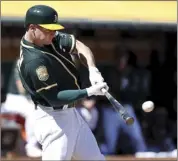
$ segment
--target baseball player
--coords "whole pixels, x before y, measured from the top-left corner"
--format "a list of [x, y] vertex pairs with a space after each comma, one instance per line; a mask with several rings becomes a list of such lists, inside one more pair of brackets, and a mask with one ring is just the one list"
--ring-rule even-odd
[[[56, 31], [65, 28], [57, 23], [58, 19], [58, 14], [53, 8], [43, 5], [36, 5], [30, 8], [29, 8], [26, 14], [25, 21], [26, 32], [21, 41], [20, 48], [21, 48], [20, 55], [18, 62], [18, 67], [22, 82], [27, 91], [30, 93], [31, 97], [34, 102], [36, 109], [34, 117], [35, 121], [34, 127], [35, 129], [35, 135], [38, 141], [42, 146], [42, 160], [69, 160], [73, 159], [86, 160], [105, 160], [98, 147], [96, 140], [87, 124], [76, 110], [75, 105], [76, 101], [85, 97], [95, 95], [103, 95], [101, 89], [105, 87], [108, 91], [108, 87], [100, 73], [95, 66], [94, 58], [90, 49], [71, 35]], [[89, 68], [89, 76], [92, 86], [81, 90], [80, 85], [78, 72], [74, 63], [72, 60], [71, 55], [75, 50], [86, 58], [87, 64]]]

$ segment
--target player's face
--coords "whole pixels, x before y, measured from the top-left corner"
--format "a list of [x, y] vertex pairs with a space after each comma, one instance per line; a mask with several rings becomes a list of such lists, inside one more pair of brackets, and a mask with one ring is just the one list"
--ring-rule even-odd
[[52, 30], [49, 30], [39, 26], [36, 26], [35, 32], [35, 36], [38, 40], [39, 41], [43, 44], [46, 45], [48, 45], [52, 43], [52, 39], [54, 38], [55, 34], [56, 31]]

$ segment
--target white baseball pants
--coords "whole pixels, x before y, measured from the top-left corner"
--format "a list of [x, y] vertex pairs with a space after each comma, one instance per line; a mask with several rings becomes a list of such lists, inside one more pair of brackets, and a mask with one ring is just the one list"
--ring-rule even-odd
[[42, 160], [73, 160], [71, 159], [78, 160], [105, 160], [104, 156], [101, 153], [98, 146], [95, 138], [88, 126], [88, 125], [82, 118], [75, 108], [71, 108], [63, 110], [45, 110], [45, 111], [39, 107], [38, 108], [35, 113], [35, 122], [34, 126], [35, 130], [35, 134], [38, 141], [42, 146], [43, 150], [42, 155]]

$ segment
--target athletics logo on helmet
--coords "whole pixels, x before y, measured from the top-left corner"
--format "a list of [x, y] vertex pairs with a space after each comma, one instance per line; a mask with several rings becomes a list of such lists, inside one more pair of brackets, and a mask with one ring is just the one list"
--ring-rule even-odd
[[56, 24], [58, 19], [57, 15], [54, 15], [54, 21]]

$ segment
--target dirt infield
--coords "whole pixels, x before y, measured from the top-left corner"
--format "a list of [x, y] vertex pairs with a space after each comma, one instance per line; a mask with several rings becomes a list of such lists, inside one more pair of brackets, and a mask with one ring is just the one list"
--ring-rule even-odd
[[[167, 160], [171, 161], [175, 161], [178, 159], [174, 158], [136, 158], [132, 156], [108, 156], [105, 158], [109, 161], [110, 160], [127, 161], [131, 161], [129, 160], [134, 161], [132, 160], [139, 161], [152, 161], [150, 160], [159, 161], [169, 161]], [[16, 157], [12, 156], [14, 157], [5, 158], [1, 158], [1, 161], [26, 161], [30, 160], [37, 161], [41, 161], [40, 157], [39, 159], [33, 159], [26, 157]]]

